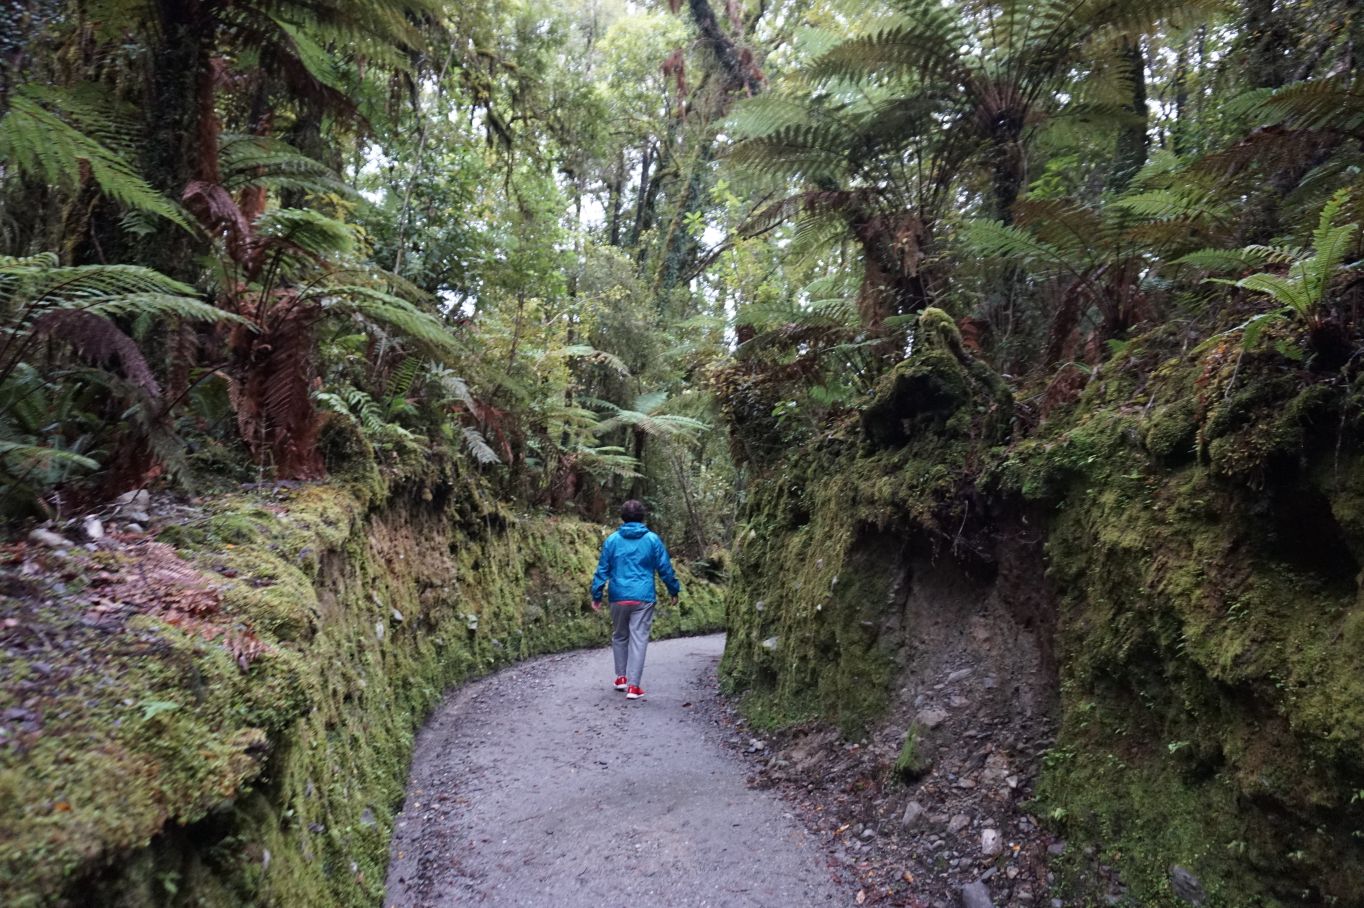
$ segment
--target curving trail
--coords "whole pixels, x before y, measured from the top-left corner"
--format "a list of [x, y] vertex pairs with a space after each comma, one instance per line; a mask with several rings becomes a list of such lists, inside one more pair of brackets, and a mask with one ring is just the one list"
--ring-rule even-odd
[[652, 642], [644, 678], [646, 698], [631, 703], [610, 687], [611, 659], [608, 649], [554, 656], [526, 663], [460, 689], [438, 709], [418, 739], [406, 801], [395, 828], [386, 903], [389, 908], [470, 905], [575, 908], [659, 908], [663, 906], [816, 906], [851, 903], [850, 895], [832, 882], [823, 852], [773, 795], [748, 788], [743, 765], [721, 748], [693, 703], [704, 701], [723, 646], [723, 635]]

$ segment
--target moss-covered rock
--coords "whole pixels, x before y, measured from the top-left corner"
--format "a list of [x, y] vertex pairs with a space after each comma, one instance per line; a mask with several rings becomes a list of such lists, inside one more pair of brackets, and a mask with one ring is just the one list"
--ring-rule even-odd
[[[180, 589], [212, 592], [199, 624], [156, 601], [138, 603], [127, 620], [86, 626], [80, 613], [63, 614], [72, 580], [46, 600], [36, 588], [4, 600], [4, 613], [34, 622], [35, 640], [63, 641], [74, 659], [35, 643], [18, 662], [0, 667], [0, 708], [35, 716], [41, 731], [0, 741], [0, 901], [7, 906], [100, 904], [355, 906], [381, 903], [391, 822], [402, 794], [415, 729], [448, 686], [528, 656], [606, 641], [606, 619], [585, 608], [587, 586], [606, 527], [550, 516], [513, 514], [480, 498], [474, 485], [455, 477], [438, 484], [385, 488], [362, 479], [226, 497], [159, 535], [176, 546]], [[721, 625], [721, 591], [682, 568], [681, 608], [662, 610], [655, 626], [658, 635], [711, 631]]]

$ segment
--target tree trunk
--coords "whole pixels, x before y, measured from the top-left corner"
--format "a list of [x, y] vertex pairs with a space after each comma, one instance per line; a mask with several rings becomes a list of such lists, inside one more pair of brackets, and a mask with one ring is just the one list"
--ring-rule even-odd
[[623, 199], [623, 186], [625, 178], [625, 170], [624, 151], [622, 150], [617, 157], [609, 185], [609, 197], [608, 244], [614, 247], [620, 246]]
[[1275, 0], [1243, 0], [1244, 10], [1244, 21], [1243, 32], [1247, 46], [1247, 79], [1254, 88], [1275, 88], [1284, 84], [1292, 61], [1292, 36], [1283, 16], [1275, 10]]
[[[161, 42], [147, 54], [152, 66], [152, 103], [147, 106], [147, 177], [156, 187], [173, 199], [180, 199], [187, 185], [194, 179], [218, 180], [217, 124], [214, 109], [215, 90], [212, 54], [216, 39], [214, 20], [202, 0], [155, 0]], [[192, 276], [194, 240], [182, 230], [168, 227], [150, 243], [146, 251], [149, 264], [173, 276], [184, 278]]]
[[1187, 143], [1189, 93], [1188, 88], [1189, 66], [1188, 42], [1186, 38], [1180, 45], [1177, 55], [1174, 76], [1175, 98], [1174, 96], [1175, 120], [1171, 136], [1171, 150], [1179, 157], [1188, 151]]
[[58, 18], [61, 13], [62, 0], [8, 0], [0, 5], [0, 118], [8, 112], [10, 92], [24, 80], [28, 45], [38, 37], [47, 23]]
[[640, 174], [640, 184], [636, 200], [634, 222], [630, 234], [628, 246], [637, 247], [644, 232], [652, 223], [652, 212], [658, 191], [655, 178], [652, 172], [653, 162], [653, 146], [647, 142], [641, 155]]
[[1145, 59], [1139, 37], [1123, 35], [1119, 52], [1120, 66], [1123, 76], [1129, 80], [1130, 88], [1129, 102], [1124, 107], [1124, 121], [1117, 136], [1114, 167], [1109, 182], [1110, 190], [1120, 194], [1146, 163], [1149, 149], [1147, 93], [1145, 75]]
[[754, 95], [762, 91], [763, 77], [754, 62], [751, 50], [738, 47], [721, 26], [708, 0], [688, 0], [688, 7], [705, 44], [711, 49], [726, 77], [726, 91], [743, 89], [748, 95]]

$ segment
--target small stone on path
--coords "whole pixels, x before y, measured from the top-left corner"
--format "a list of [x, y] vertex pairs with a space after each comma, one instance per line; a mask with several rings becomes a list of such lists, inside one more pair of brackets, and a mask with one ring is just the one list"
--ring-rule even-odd
[[988, 889], [984, 882], [976, 881], [962, 887], [960, 892], [962, 908], [994, 908]]
[[1202, 905], [1206, 899], [1206, 894], [1199, 880], [1189, 871], [1182, 867], [1175, 865], [1170, 868], [1170, 876], [1171, 888], [1177, 896], [1185, 901], [1195, 905]]
[[72, 544], [69, 540], [57, 533], [41, 528], [36, 528], [28, 535], [28, 541], [33, 544], [54, 548], [69, 548]]
[[948, 717], [947, 713], [941, 709], [931, 708], [919, 710], [915, 721], [920, 725], [928, 729], [932, 729], [942, 724]]

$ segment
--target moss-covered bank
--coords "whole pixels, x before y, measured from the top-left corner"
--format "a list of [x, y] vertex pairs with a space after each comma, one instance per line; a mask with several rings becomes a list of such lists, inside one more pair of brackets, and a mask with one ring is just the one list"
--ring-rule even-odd
[[[126, 545], [66, 556], [50, 586], [9, 584], [3, 606], [9, 632], [33, 631], [11, 651], [21, 655], [0, 668], [0, 704], [11, 723], [0, 748], [0, 902], [9, 905], [379, 905], [392, 818], [401, 797], [414, 731], [446, 687], [526, 656], [604, 641], [605, 619], [585, 609], [586, 587], [605, 528], [550, 516], [518, 515], [484, 502], [473, 483], [458, 477], [385, 486], [370, 475], [360, 480], [246, 494], [218, 501], [159, 533], [176, 551]], [[658, 632], [674, 634], [716, 629], [720, 623], [719, 588], [693, 580], [684, 567], [681, 609], [660, 611]], [[179, 604], [115, 602], [100, 589], [130, 591], [150, 552], [175, 589]]]
[[757, 718], [780, 722], [817, 714], [854, 731], [871, 723], [891, 698], [913, 628], [896, 617], [908, 560], [954, 559], [1047, 635], [1060, 689], [1060, 733], [1040, 777], [1038, 811], [1073, 839], [1098, 841], [1123, 871], [1135, 905], [1181, 905], [1171, 883], [1171, 867], [1184, 867], [1200, 880], [1210, 906], [1364, 904], [1364, 614], [1359, 576], [1364, 554], [1364, 467], [1360, 380], [1311, 374], [1276, 352], [1246, 353], [1230, 340], [1174, 356], [1178, 339], [1157, 335], [1136, 340], [1098, 372], [1077, 404], [1023, 438], [1007, 439], [999, 423], [1008, 403], [955, 346], [929, 340], [886, 378], [860, 417], [761, 473], [750, 486], [727, 611], [731, 634], [723, 671]]

